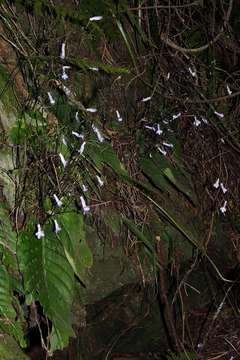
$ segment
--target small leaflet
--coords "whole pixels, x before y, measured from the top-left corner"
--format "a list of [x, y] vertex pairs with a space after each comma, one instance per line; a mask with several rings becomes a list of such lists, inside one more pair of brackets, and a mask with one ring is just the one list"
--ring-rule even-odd
[[103, 180], [101, 180], [101, 179], [97, 174], [96, 176], [97, 180], [100, 187], [102, 187], [104, 184]]
[[35, 236], [39, 239], [43, 238], [45, 236], [44, 232], [41, 228], [41, 225], [39, 224], [37, 224], [37, 233], [36, 231]]
[[58, 223], [56, 219], [54, 219], [54, 231], [56, 234], [60, 232], [61, 230], [61, 228]]
[[46, 93], [48, 94], [49, 100], [51, 105], [54, 105], [55, 103], [55, 101], [50, 92]]
[[219, 177], [213, 185], [214, 188], [216, 189], [220, 188], [219, 187], [220, 182]]
[[227, 201], [224, 201], [224, 203], [222, 207], [220, 207], [220, 212], [221, 210], [222, 214], [225, 214], [227, 210], [226, 208], [227, 204]]
[[57, 207], [62, 207], [63, 203], [62, 202], [55, 193], [53, 196], [53, 197], [56, 203]]
[[59, 156], [62, 163], [65, 168], [67, 164], [67, 162], [64, 157], [60, 152], [59, 155]]
[[65, 50], [66, 44], [64, 43], [62, 43], [60, 57], [62, 60], [65, 59]]
[[83, 196], [80, 196], [81, 205], [83, 210], [84, 214], [88, 213], [90, 211], [90, 207], [86, 205], [86, 202]]
[[216, 111], [214, 111], [214, 114], [221, 118], [224, 118], [224, 114], [222, 113], [220, 113]]
[[93, 22], [91, 21], [99, 21], [103, 19], [103, 16], [92, 16], [94, 17], [90, 17], [89, 20], [89, 21]]

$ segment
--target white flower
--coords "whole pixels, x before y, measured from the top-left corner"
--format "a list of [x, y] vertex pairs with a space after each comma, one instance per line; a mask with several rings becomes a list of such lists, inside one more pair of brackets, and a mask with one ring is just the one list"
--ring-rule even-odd
[[53, 196], [57, 206], [60, 207], [62, 207], [63, 203], [62, 202], [55, 193]]
[[173, 115], [173, 120], [174, 120], [181, 116], [181, 113], [177, 113], [179, 114]]
[[62, 87], [64, 92], [66, 96], [70, 96], [71, 94], [71, 90], [64, 85]]
[[116, 110], [117, 119], [120, 123], [122, 120], [122, 116], [121, 118], [120, 114], [118, 110]]
[[162, 122], [166, 125], [169, 123], [168, 120], [163, 120]]
[[54, 230], [56, 234], [61, 231], [61, 228], [58, 223], [56, 219], [54, 219], [54, 223], [55, 229]]
[[165, 157], [167, 154], [167, 152], [159, 147], [156, 148], [161, 152], [159, 153], [162, 153]]
[[229, 86], [227, 84], [227, 91], [230, 96], [232, 93], [232, 92]]
[[188, 69], [190, 73], [193, 77], [196, 77], [196, 72], [194, 71], [189, 67]]
[[147, 125], [144, 126], [144, 127], [150, 130], [153, 130], [155, 132], [156, 131], [155, 128]]
[[228, 191], [227, 188], [226, 189], [224, 185], [221, 181], [220, 185], [221, 189], [224, 194]]
[[66, 146], [67, 146], [67, 142], [64, 136], [62, 136], [62, 143]]
[[96, 176], [100, 187], [101, 187], [105, 184], [104, 183], [98, 175]]
[[194, 120], [193, 124], [196, 128], [197, 127], [200, 125], [201, 125], [201, 121], [196, 118], [198, 117], [194, 116]]
[[88, 187], [87, 186], [83, 184], [82, 186], [83, 192], [87, 192], [88, 191]]
[[78, 110], [75, 114], [75, 119], [78, 123], [80, 120], [79, 121]]
[[72, 131], [72, 134], [78, 138], [84, 139], [84, 135], [77, 133], [79, 132]]
[[224, 114], [222, 113], [220, 113], [216, 111], [214, 111], [214, 114], [221, 118], [224, 118]]
[[219, 184], [220, 182], [219, 177], [213, 185], [214, 188], [217, 189], [219, 188]]
[[163, 132], [160, 128], [160, 126], [161, 125], [157, 124], [157, 128], [156, 133], [157, 135], [161, 135]]
[[69, 66], [63, 66], [62, 69], [63, 73], [62, 74], [62, 78], [63, 80], [67, 80], [69, 77], [67, 73], [66, 74], [66, 70], [72, 68]]
[[67, 164], [67, 162], [64, 157], [60, 152], [59, 155], [59, 156], [62, 163], [65, 168]]
[[227, 201], [224, 201], [224, 204], [221, 208], [220, 206], [220, 210], [224, 215], [226, 211]]
[[49, 100], [51, 105], [54, 105], [55, 103], [55, 101], [50, 92], [46, 93], [48, 94]]
[[92, 113], [98, 112], [97, 111], [97, 109], [95, 108], [86, 108], [86, 111]]
[[99, 70], [99, 68], [95, 67], [89, 67], [90, 70], [98, 72]]
[[94, 132], [95, 132], [97, 136], [99, 141], [102, 142], [104, 142], [104, 138], [101, 134], [99, 130], [96, 126], [92, 125], [92, 128]]
[[90, 211], [90, 207], [86, 205], [86, 202], [83, 196], [80, 196], [80, 199], [84, 214], [85, 214]]
[[95, 17], [91, 17], [90, 16], [89, 21], [99, 21], [103, 19], [103, 16], [93, 16]]
[[203, 116], [201, 116], [201, 119], [203, 123], [208, 124], [208, 120]]
[[150, 101], [152, 97], [147, 97], [145, 98], [144, 98], [140, 101], [142, 102], [146, 102]]
[[165, 142], [163, 142], [163, 145], [170, 148], [173, 148], [173, 144]]
[[170, 76], [170, 72], [168, 72], [166, 79], [169, 80]]
[[85, 141], [84, 141], [81, 146], [79, 150], [78, 151], [80, 154], [81, 156], [83, 154], [86, 143]]
[[65, 48], [66, 44], [64, 43], [62, 43], [60, 57], [62, 60], [65, 58]]
[[36, 231], [35, 236], [39, 239], [43, 238], [45, 236], [44, 232], [41, 228], [41, 225], [39, 224], [37, 224], [37, 233]]

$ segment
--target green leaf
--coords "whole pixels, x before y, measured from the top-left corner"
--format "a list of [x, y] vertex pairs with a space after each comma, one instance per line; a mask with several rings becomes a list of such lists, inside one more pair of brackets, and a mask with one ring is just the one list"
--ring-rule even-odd
[[65, 255], [74, 272], [80, 279], [83, 283], [85, 280], [85, 273], [86, 269], [92, 267], [93, 260], [91, 251], [86, 242], [84, 226], [83, 218], [82, 214], [76, 212], [70, 211], [59, 215], [56, 217], [62, 230], [58, 234], [57, 236], [62, 243], [64, 248]]
[[2, 204], [0, 204], [0, 244], [2, 248], [3, 256], [2, 262], [7, 266], [13, 267], [11, 268], [16, 269], [18, 268], [16, 258], [16, 244], [17, 240], [16, 235], [12, 228], [12, 224], [10, 220], [7, 208]]
[[68, 345], [69, 336], [75, 336], [71, 324], [71, 308], [74, 290], [74, 274], [71, 266], [66, 258], [61, 242], [57, 239], [50, 226], [45, 230], [45, 237], [41, 239], [37, 239], [32, 233], [23, 232], [20, 236], [18, 246], [18, 255], [20, 267], [23, 276], [25, 293], [32, 295], [34, 299], [39, 301], [43, 307], [44, 313], [52, 322], [52, 331], [50, 335], [50, 339], [51, 351], [63, 348]]
[[14, 337], [19, 343], [21, 347], [26, 347], [26, 343], [24, 339], [24, 336], [20, 320], [16, 320], [17, 315], [15, 310], [12, 304], [13, 302], [13, 290], [12, 292], [10, 277], [5, 267], [1, 264], [0, 271], [0, 328], [3, 333], [6, 333]]

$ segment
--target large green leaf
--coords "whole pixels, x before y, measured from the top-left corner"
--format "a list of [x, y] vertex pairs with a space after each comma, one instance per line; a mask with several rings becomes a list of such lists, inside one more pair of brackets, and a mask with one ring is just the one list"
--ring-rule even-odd
[[84, 226], [83, 217], [82, 215], [74, 211], [70, 211], [56, 216], [62, 230], [57, 235], [59, 239], [62, 243], [66, 257], [74, 272], [84, 283], [85, 280], [85, 273], [86, 269], [91, 267], [93, 262], [92, 254], [86, 242]]
[[74, 335], [71, 325], [71, 307], [73, 298], [74, 286], [74, 273], [71, 266], [66, 258], [62, 244], [57, 238], [49, 225], [45, 230], [45, 237], [41, 239], [37, 239], [34, 234], [25, 232], [21, 234], [18, 245], [18, 253], [20, 268], [22, 272], [24, 281], [24, 287], [26, 295], [30, 294], [35, 300], [39, 300], [43, 308], [45, 315], [52, 321], [52, 330], [50, 336], [51, 351], [63, 348], [68, 344], [69, 337]]
[[24, 339], [24, 336], [20, 320], [16, 320], [17, 315], [15, 310], [13, 306], [13, 290], [11, 287], [11, 280], [9, 275], [5, 267], [1, 264], [0, 271], [0, 328], [1, 332], [6, 333], [15, 338], [23, 348], [27, 345]]

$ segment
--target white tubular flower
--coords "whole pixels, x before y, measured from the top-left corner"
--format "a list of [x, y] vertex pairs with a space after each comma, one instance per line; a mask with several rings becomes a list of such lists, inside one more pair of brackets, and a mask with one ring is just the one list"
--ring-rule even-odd
[[232, 92], [229, 86], [227, 84], [227, 91], [230, 96], [232, 93]]
[[203, 116], [201, 116], [201, 119], [204, 124], [208, 124], [208, 120]]
[[79, 132], [72, 131], [72, 135], [76, 136], [77, 138], [84, 139], [84, 135], [77, 133]]
[[97, 111], [97, 109], [95, 108], [86, 108], [86, 111], [92, 113], [98, 112]]
[[221, 181], [220, 185], [221, 189], [224, 194], [228, 191], [227, 188], [226, 189], [224, 185]]
[[177, 113], [179, 114], [173, 115], [173, 120], [174, 120], [180, 117], [181, 115], [181, 113]]
[[224, 114], [222, 113], [220, 113], [216, 111], [214, 111], [214, 114], [221, 118], [224, 118]]
[[220, 206], [220, 211], [224, 214], [225, 214], [227, 209], [226, 210], [227, 202], [228, 201], [224, 201], [224, 204], [221, 208]]
[[88, 191], [88, 187], [87, 186], [83, 184], [82, 186], [83, 192], [87, 192]]
[[62, 163], [65, 168], [67, 164], [67, 162], [64, 157], [60, 152], [59, 155], [59, 156]]
[[85, 141], [84, 141], [81, 146], [79, 150], [78, 151], [80, 154], [81, 156], [83, 154], [86, 143]]
[[98, 138], [99, 142], [102, 142], [100, 143], [104, 142], [104, 138], [101, 134], [99, 130], [96, 126], [92, 125], [92, 128], [93, 130], [96, 134]]
[[167, 152], [159, 147], [156, 148], [161, 152], [159, 153], [162, 153], [165, 157], [167, 154]]
[[163, 145], [170, 148], [173, 148], [173, 144], [171, 143], [163, 142]]
[[48, 97], [51, 105], [54, 105], [55, 103], [55, 101], [50, 92], [46, 93], [48, 94]]
[[168, 125], [169, 121], [167, 120], [163, 120], [163, 122], [162, 120], [163, 124]]
[[57, 207], [62, 207], [63, 203], [62, 202], [55, 193], [53, 196], [56, 203]]
[[214, 188], [216, 189], [220, 188], [219, 187], [220, 182], [219, 177], [213, 185]]
[[120, 122], [122, 122], [123, 119], [122, 118], [120, 115], [119, 111], [117, 110], [116, 109], [117, 120]]
[[37, 224], [37, 233], [36, 231], [35, 236], [39, 239], [43, 238], [45, 236], [44, 232], [41, 228], [41, 225], [39, 224]]
[[64, 136], [62, 136], [62, 143], [66, 146], [67, 146], [67, 142]]
[[146, 102], [150, 101], [152, 97], [147, 97], [145, 98], [144, 98], [140, 101], [142, 102]]
[[60, 57], [62, 60], [65, 59], [65, 50], [66, 44], [64, 43], [62, 43]]
[[198, 117], [194, 116], [194, 120], [193, 124], [196, 128], [197, 127], [201, 125], [201, 121], [196, 118]]
[[61, 231], [61, 228], [58, 223], [56, 219], [54, 219], [54, 231], [56, 234]]
[[99, 21], [103, 19], [103, 16], [92, 16], [94, 17], [90, 17], [89, 20], [90, 22], [95, 21]]
[[99, 68], [95, 67], [89, 67], [90, 70], [97, 72], [99, 71]]
[[102, 180], [101, 179], [97, 174], [96, 177], [98, 181], [99, 186], [102, 187], [104, 185], [104, 181]]
[[146, 129], [153, 130], [155, 132], [156, 131], [154, 127], [146, 125], [144, 126]]
[[86, 202], [83, 196], [80, 196], [80, 199], [82, 207], [84, 214], [88, 213], [90, 211], [90, 207], [86, 205]]
[[80, 120], [78, 114], [79, 114], [78, 111], [75, 113], [75, 119], [79, 124]]
[[170, 72], [168, 72], [166, 79], [169, 80], [170, 76]]
[[62, 69], [62, 76], [61, 76], [63, 80], [67, 80], [69, 77], [67, 73], [66, 72], [67, 69], [70, 69], [70, 66], [63, 66]]
[[188, 69], [190, 73], [193, 77], [196, 77], [196, 72], [194, 71], [189, 67]]
[[157, 135], [161, 135], [163, 132], [164, 131], [160, 129], [160, 125], [158, 124], [157, 123], [157, 128], [156, 133]]
[[71, 90], [67, 87], [64, 85], [62, 87], [64, 92], [66, 96], [70, 96], [71, 94]]

